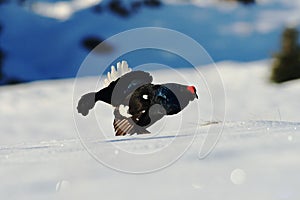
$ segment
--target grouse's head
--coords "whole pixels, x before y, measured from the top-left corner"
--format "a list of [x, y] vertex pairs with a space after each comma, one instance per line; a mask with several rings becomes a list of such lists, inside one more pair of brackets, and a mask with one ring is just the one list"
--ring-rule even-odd
[[169, 83], [163, 85], [165, 86], [173, 92], [176, 96], [176, 97], [180, 102], [180, 104], [184, 107], [190, 102], [188, 101], [193, 101], [196, 97], [198, 100], [198, 96], [196, 92], [196, 88], [193, 86], [183, 85], [175, 83]]
[[196, 92], [196, 88], [193, 86], [187, 86], [186, 88], [187, 90], [193, 97], [198, 99], [198, 96]]

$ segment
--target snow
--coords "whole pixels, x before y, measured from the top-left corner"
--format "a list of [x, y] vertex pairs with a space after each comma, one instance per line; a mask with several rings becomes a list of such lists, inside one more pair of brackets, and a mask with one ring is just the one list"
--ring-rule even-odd
[[[297, 79], [279, 86], [267, 82], [270, 60], [263, 60], [247, 63], [226, 61], [217, 64], [224, 83], [226, 95], [226, 117], [223, 124], [222, 119], [210, 118], [209, 100], [207, 91], [203, 88], [190, 69], [179, 69], [180, 73], [188, 75], [199, 91], [199, 100], [191, 103], [181, 116], [194, 116], [186, 114], [192, 110], [199, 115], [201, 127], [192, 117], [184, 119], [191, 124], [183, 123], [178, 136], [173, 131], [180, 115], [164, 119], [160, 125], [164, 129], [159, 133], [154, 132], [150, 136], [114, 137], [112, 123], [112, 109], [107, 105], [98, 102], [94, 110], [89, 116], [95, 115], [104, 131], [96, 130], [99, 137], [95, 138], [93, 134], [95, 125], [91, 118], [86, 118], [76, 113], [73, 103], [79, 99], [73, 92], [75, 81], [71, 79], [56, 81], [43, 81], [14, 86], [5, 86], [0, 88], [0, 119], [1, 129], [0, 152], [0, 194], [3, 199], [124, 199], [243, 199], [247, 200], [260, 199], [268, 200], [279, 199], [297, 200], [300, 195], [298, 188], [300, 181], [299, 169], [300, 165], [299, 153], [300, 149], [299, 139], [300, 121], [298, 112], [300, 83]], [[203, 159], [203, 143], [208, 134], [218, 136], [217, 130], [223, 130], [217, 144], [211, 153]], [[151, 72], [156, 82], [178, 81], [175, 71], [157, 70]], [[160, 169], [151, 173], [133, 174], [120, 172], [120, 170], [140, 170], [161, 166], [165, 161], [167, 165]], [[211, 66], [201, 66], [200, 69], [207, 79], [215, 79], [215, 73]], [[99, 77], [87, 77], [76, 80], [84, 87], [89, 88], [90, 83], [96, 81]], [[86, 129], [78, 135], [74, 122], [79, 123], [78, 118], [87, 122]], [[178, 154], [178, 149], [182, 150], [192, 141], [191, 145], [178, 160], [170, 163]], [[124, 152], [149, 158], [139, 164], [137, 157], [126, 157]], [[105, 165], [97, 162], [100, 157]], [[147, 157], [152, 152], [155, 157]], [[218, 89], [211, 85], [210, 90]], [[206, 124], [207, 120], [216, 123]], [[195, 112], [198, 106], [200, 113]]]
[[99, 0], [87, 0], [83, 1], [79, 0], [75, 0], [71, 1], [67, 1], [65, 2], [61, 1], [49, 3], [50, 2], [37, 2], [32, 6], [33, 11], [43, 16], [54, 18], [62, 20], [66, 20], [67, 19], [77, 11], [83, 9], [96, 5], [101, 1]]

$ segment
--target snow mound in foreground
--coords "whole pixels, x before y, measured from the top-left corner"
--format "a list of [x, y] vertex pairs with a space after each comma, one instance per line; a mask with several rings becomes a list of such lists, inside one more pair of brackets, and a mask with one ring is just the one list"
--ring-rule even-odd
[[[25, 197], [29, 199], [100, 199], [172, 199], [197, 199], [201, 197], [205, 199], [273, 199], [298, 199], [300, 195], [298, 188], [300, 181], [299, 172], [300, 162], [299, 158], [300, 146], [299, 137], [300, 121], [297, 109], [298, 105], [300, 84], [297, 80], [278, 86], [266, 82], [268, 60], [251, 63], [241, 63], [225, 62], [217, 64], [223, 79], [226, 95], [226, 115], [225, 122], [207, 124], [209, 117], [207, 106], [209, 100], [200, 85], [197, 85], [200, 99], [196, 103], [201, 110], [200, 124], [195, 123], [185, 127], [178, 137], [169, 131], [163, 131], [162, 134], [137, 137], [126, 137], [114, 138], [113, 133], [111, 108], [100, 103], [95, 107], [95, 112], [107, 132], [108, 137], [103, 141], [96, 138], [86, 138], [92, 148], [100, 152], [105, 152], [105, 156], [113, 159], [120, 155], [118, 149], [123, 149], [136, 153], [148, 153], [163, 147], [173, 141], [172, 146], [175, 150], [196, 136], [192, 145], [177, 162], [166, 168], [153, 173], [136, 176], [121, 173], [100, 164], [88, 154], [78, 138], [73, 119], [73, 80], [35, 82], [28, 84], [0, 88], [0, 117], [1, 129], [0, 152], [0, 194], [3, 199], [20, 199]], [[199, 152], [208, 130], [213, 127], [223, 128], [223, 132], [211, 154], [204, 159], [199, 159]], [[172, 78], [172, 73], [151, 72], [156, 82], [176, 81]], [[210, 73], [211, 67], [204, 67], [200, 69], [208, 78], [215, 79], [214, 75]], [[92, 77], [78, 80], [83, 86], [96, 79]], [[136, 164], [128, 160], [119, 159], [119, 163], [128, 164]], [[190, 81], [195, 83], [199, 82], [190, 73]], [[189, 69], [181, 72], [189, 74]], [[218, 132], [209, 132], [212, 136]], [[159, 163], [159, 158], [152, 161]], [[217, 122], [221, 119], [211, 119]]]

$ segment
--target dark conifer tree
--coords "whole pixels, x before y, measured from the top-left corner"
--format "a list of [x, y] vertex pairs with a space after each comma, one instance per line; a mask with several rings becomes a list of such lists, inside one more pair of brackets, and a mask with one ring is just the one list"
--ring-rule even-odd
[[300, 50], [298, 42], [298, 33], [297, 29], [293, 28], [286, 28], [283, 33], [282, 35], [281, 44], [281, 48], [280, 52], [279, 52], [274, 55], [274, 60], [272, 65], [272, 69], [271, 80], [274, 82], [279, 83], [295, 79], [300, 78]]

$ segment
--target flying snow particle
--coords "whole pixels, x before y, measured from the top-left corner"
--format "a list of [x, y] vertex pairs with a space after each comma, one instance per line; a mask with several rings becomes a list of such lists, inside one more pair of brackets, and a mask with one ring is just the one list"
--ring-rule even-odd
[[238, 169], [234, 169], [231, 173], [231, 174], [230, 178], [233, 184], [240, 185], [244, 183], [246, 179], [246, 174], [244, 170], [237, 168]]
[[293, 136], [289, 135], [288, 138], [289, 141], [292, 141], [293, 140]]
[[65, 180], [59, 180], [61, 181], [57, 182], [56, 187], [56, 192], [62, 192], [68, 190], [70, 188], [70, 184], [69, 181]]
[[192, 186], [194, 189], [198, 189], [199, 190], [203, 188], [203, 186], [198, 184], [192, 184]]

